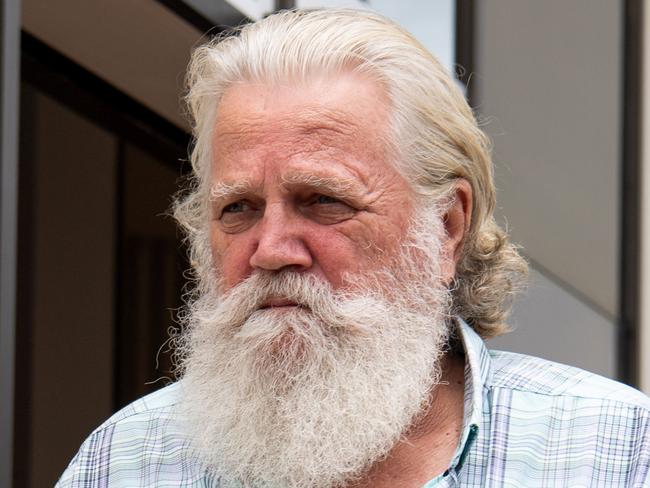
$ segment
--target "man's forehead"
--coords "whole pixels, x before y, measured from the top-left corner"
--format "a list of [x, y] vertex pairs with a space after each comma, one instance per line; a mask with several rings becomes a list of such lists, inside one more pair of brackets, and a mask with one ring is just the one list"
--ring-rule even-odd
[[332, 80], [319, 80], [311, 84], [272, 86], [260, 84], [238, 84], [227, 89], [218, 109], [212, 144], [212, 182], [220, 181], [230, 184], [244, 178], [265, 180], [266, 173], [275, 175], [271, 179], [279, 182], [278, 176], [286, 177], [286, 171], [293, 168], [307, 172], [325, 168], [331, 176], [347, 176], [365, 182], [371, 173], [385, 170], [387, 158], [385, 139], [388, 127], [387, 106], [383, 101], [384, 89], [368, 78], [350, 75]]
[[284, 132], [289, 128], [296, 137], [305, 136], [319, 136], [324, 138], [337, 137], [351, 137], [356, 133], [362, 120], [360, 116], [331, 107], [316, 105], [304, 107], [301, 111], [270, 114], [266, 112], [260, 112], [224, 111], [220, 113], [215, 124], [214, 142], [216, 145], [239, 141], [244, 138], [268, 135], [273, 138], [273, 132]]
[[383, 124], [386, 119], [387, 98], [383, 88], [371, 79], [350, 72], [327, 78], [316, 78], [310, 81], [272, 85], [259, 83], [237, 83], [227, 89], [220, 100], [215, 127], [216, 137], [253, 133], [265, 129], [293, 127], [298, 132], [309, 133], [313, 131], [324, 131], [336, 134], [351, 134], [359, 125], [368, 123]]

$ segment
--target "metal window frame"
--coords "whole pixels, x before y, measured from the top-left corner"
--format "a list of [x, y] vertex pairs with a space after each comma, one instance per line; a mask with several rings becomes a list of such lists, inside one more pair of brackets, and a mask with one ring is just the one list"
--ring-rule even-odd
[[642, 54], [643, 18], [643, 0], [624, 0], [623, 4], [622, 81], [623, 87], [621, 98], [622, 107], [620, 187], [621, 202], [619, 234], [620, 238], [619, 273], [619, 306], [617, 352], [618, 379], [634, 387], [638, 387], [640, 378], [640, 348], [641, 294], [641, 115], [643, 58]]
[[9, 486], [13, 485], [14, 400], [16, 312], [16, 277], [18, 208], [18, 144], [19, 98], [20, 18], [20, 0], [2, 0], [0, 7], [1, 38], [0, 55], [2, 65], [0, 108], [1, 112], [0, 127], [1, 166], [0, 181], [0, 366], [0, 437], [0, 486]]

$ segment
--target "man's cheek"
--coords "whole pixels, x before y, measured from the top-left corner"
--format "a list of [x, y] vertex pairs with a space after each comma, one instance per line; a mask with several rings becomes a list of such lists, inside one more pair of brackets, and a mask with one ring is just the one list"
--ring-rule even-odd
[[214, 272], [220, 280], [223, 285], [227, 290], [239, 284], [251, 274], [251, 268], [249, 264], [249, 259], [243, 249], [237, 249], [233, 248], [231, 252], [224, 253], [222, 252], [213, 252], [213, 266]]
[[212, 267], [215, 273], [221, 278], [225, 278], [231, 276], [234, 270], [239, 269], [243, 272], [245, 267], [243, 264], [247, 263], [244, 254], [246, 248], [237, 236], [230, 236], [221, 232], [213, 225], [210, 238], [210, 244]]

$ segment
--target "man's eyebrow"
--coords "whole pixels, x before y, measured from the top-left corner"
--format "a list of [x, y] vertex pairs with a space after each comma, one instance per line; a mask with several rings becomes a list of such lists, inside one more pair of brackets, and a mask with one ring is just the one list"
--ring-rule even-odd
[[210, 190], [210, 202], [227, 200], [235, 196], [246, 194], [251, 192], [252, 187], [249, 181], [244, 180], [232, 183], [220, 182], [213, 184]]
[[365, 188], [354, 179], [336, 176], [322, 175], [311, 173], [297, 172], [288, 174], [283, 176], [282, 184], [285, 188], [288, 186], [303, 186], [330, 194], [332, 196], [343, 198], [357, 198], [362, 196], [367, 192]]
[[[300, 186], [307, 187], [316, 191], [321, 191], [335, 197], [342, 198], [358, 198], [366, 194], [367, 190], [357, 181], [351, 178], [347, 178], [343, 177], [301, 172], [294, 172], [283, 176], [281, 185], [285, 188], [294, 186]], [[211, 187], [209, 200], [213, 203], [230, 200], [234, 197], [253, 193], [253, 188], [250, 182], [246, 180], [231, 182], [217, 182]]]

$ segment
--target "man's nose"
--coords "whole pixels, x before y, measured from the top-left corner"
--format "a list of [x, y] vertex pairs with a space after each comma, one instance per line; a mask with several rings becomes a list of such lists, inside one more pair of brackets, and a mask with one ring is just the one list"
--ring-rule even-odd
[[304, 224], [301, 223], [299, 218], [288, 213], [282, 204], [267, 205], [262, 219], [260, 223], [257, 246], [250, 259], [250, 265], [254, 268], [274, 271], [289, 267], [295, 267], [299, 269], [309, 269], [312, 265], [312, 256], [304, 240], [305, 234]]

